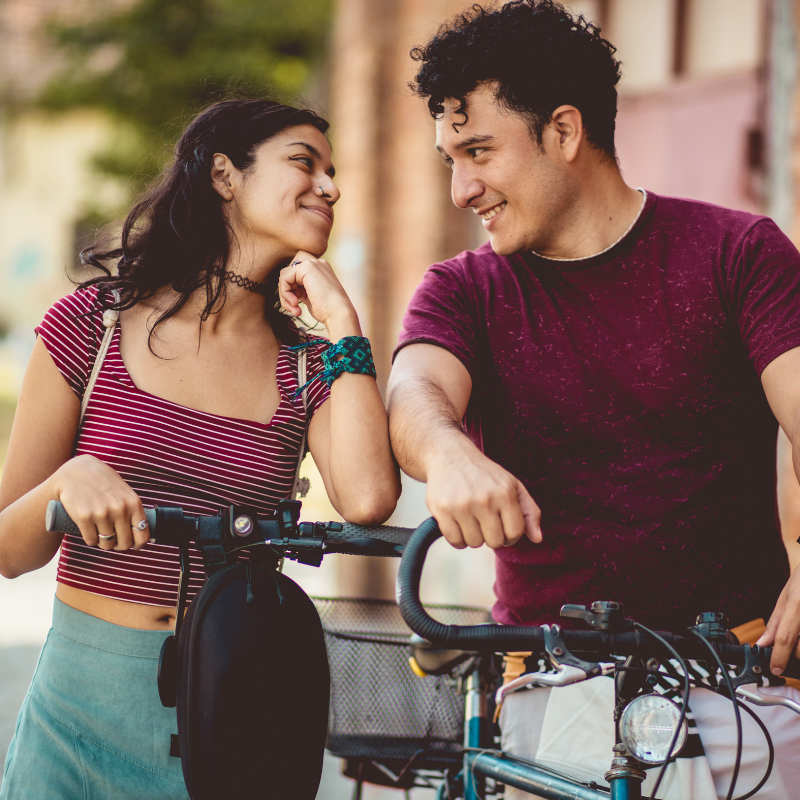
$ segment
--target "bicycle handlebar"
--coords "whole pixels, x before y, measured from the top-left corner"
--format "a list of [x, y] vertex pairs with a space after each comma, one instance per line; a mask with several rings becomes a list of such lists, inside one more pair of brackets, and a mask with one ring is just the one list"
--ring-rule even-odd
[[[390, 526], [362, 526], [349, 523], [295, 523], [283, 526], [278, 519], [261, 519], [246, 517], [251, 527], [243, 531], [229, 532], [225, 517], [218, 516], [193, 516], [185, 514], [181, 508], [156, 507], [144, 509], [152, 543], [179, 546], [186, 545], [197, 537], [198, 533], [211, 530], [223, 533], [222, 542], [227, 551], [242, 547], [266, 544], [278, 550], [300, 553], [306, 552], [318, 555], [337, 553], [391, 557], [400, 555], [413, 530]], [[80, 530], [59, 501], [53, 500], [48, 503], [45, 523], [47, 531], [80, 535]]]
[[[542, 652], [545, 648], [545, 630], [538, 626], [509, 626], [494, 624], [471, 626], [444, 625], [431, 617], [423, 606], [419, 594], [421, 576], [425, 558], [430, 547], [441, 535], [436, 521], [430, 517], [414, 532], [405, 548], [399, 568], [396, 585], [397, 600], [402, 617], [413, 631], [437, 647], [467, 651], [512, 652]], [[613, 655], [632, 655], [653, 644], [653, 640], [637, 630], [629, 630], [615, 633], [595, 630], [563, 630], [564, 642], [572, 653]], [[708, 652], [694, 636], [682, 636], [669, 632], [655, 632], [684, 657], [702, 660], [708, 658]], [[748, 645], [712, 642], [723, 663], [740, 666], [746, 663]], [[793, 658], [784, 673], [785, 677], [800, 677], [800, 661]], [[772, 652], [772, 648], [759, 648], [763, 662], [768, 665]]]

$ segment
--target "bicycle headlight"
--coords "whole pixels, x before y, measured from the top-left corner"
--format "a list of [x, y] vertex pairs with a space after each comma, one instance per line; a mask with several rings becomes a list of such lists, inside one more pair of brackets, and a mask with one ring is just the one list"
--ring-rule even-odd
[[[670, 745], [680, 722], [681, 710], [673, 701], [656, 694], [640, 695], [630, 702], [623, 711], [620, 721], [620, 736], [628, 751], [641, 762], [652, 764], [660, 763], [667, 759]], [[687, 738], [688, 726], [684, 718], [670, 757], [676, 756], [682, 750]]]

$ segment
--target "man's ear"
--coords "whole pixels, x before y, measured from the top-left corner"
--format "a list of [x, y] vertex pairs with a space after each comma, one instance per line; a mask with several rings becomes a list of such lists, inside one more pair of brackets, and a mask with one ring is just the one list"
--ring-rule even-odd
[[567, 163], [571, 163], [576, 159], [585, 138], [585, 130], [583, 125], [581, 112], [576, 107], [569, 105], [562, 105], [555, 109], [552, 114], [551, 122], [558, 136], [557, 140], [564, 159]]
[[211, 171], [211, 175], [212, 185], [215, 191], [225, 200], [229, 201], [234, 199], [235, 175], [237, 171], [228, 157], [223, 154], [216, 153], [213, 157], [213, 163]]

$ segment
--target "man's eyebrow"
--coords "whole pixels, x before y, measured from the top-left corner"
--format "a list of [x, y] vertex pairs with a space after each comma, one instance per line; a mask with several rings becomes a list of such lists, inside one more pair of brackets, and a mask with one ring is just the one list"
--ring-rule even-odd
[[[494, 141], [495, 137], [488, 134], [482, 135], [478, 134], [466, 138], [455, 145], [453, 149], [457, 151], [466, 149], [474, 146], [478, 144], [485, 144]], [[446, 156], [446, 153], [436, 144], [436, 149], [441, 155]]]
[[[286, 145], [287, 147], [300, 146], [304, 147], [318, 160], [322, 161], [322, 156], [318, 149], [306, 142], [298, 141]], [[335, 176], [335, 170], [332, 165], [326, 173], [332, 178]]]

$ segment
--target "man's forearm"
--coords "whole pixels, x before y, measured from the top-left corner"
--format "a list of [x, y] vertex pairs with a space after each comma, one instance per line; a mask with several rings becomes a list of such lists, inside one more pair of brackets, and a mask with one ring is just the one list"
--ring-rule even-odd
[[778, 439], [778, 455], [777, 462], [778, 468], [777, 491], [779, 516], [782, 536], [789, 560], [791, 571], [800, 564], [800, 545], [797, 540], [800, 535], [800, 478], [798, 478], [798, 450], [797, 443], [793, 446], [784, 432], [780, 429]]
[[438, 385], [423, 376], [404, 380], [401, 385], [393, 387], [389, 396], [390, 434], [393, 450], [400, 466], [407, 474], [419, 481], [426, 482], [428, 465], [431, 458], [442, 455], [452, 448], [472, 445], [462, 428], [459, 416], [447, 395]]
[[454, 547], [478, 547], [485, 543], [494, 548], [512, 545], [525, 535], [534, 542], [541, 541], [540, 510], [520, 481], [501, 466], [487, 458], [465, 433], [462, 426], [472, 389], [472, 379], [464, 365], [451, 353], [434, 345], [414, 343], [398, 354], [388, 388], [388, 398], [391, 442], [397, 459], [403, 470], [412, 477], [426, 483], [426, 504], [438, 524], [444, 538]]

